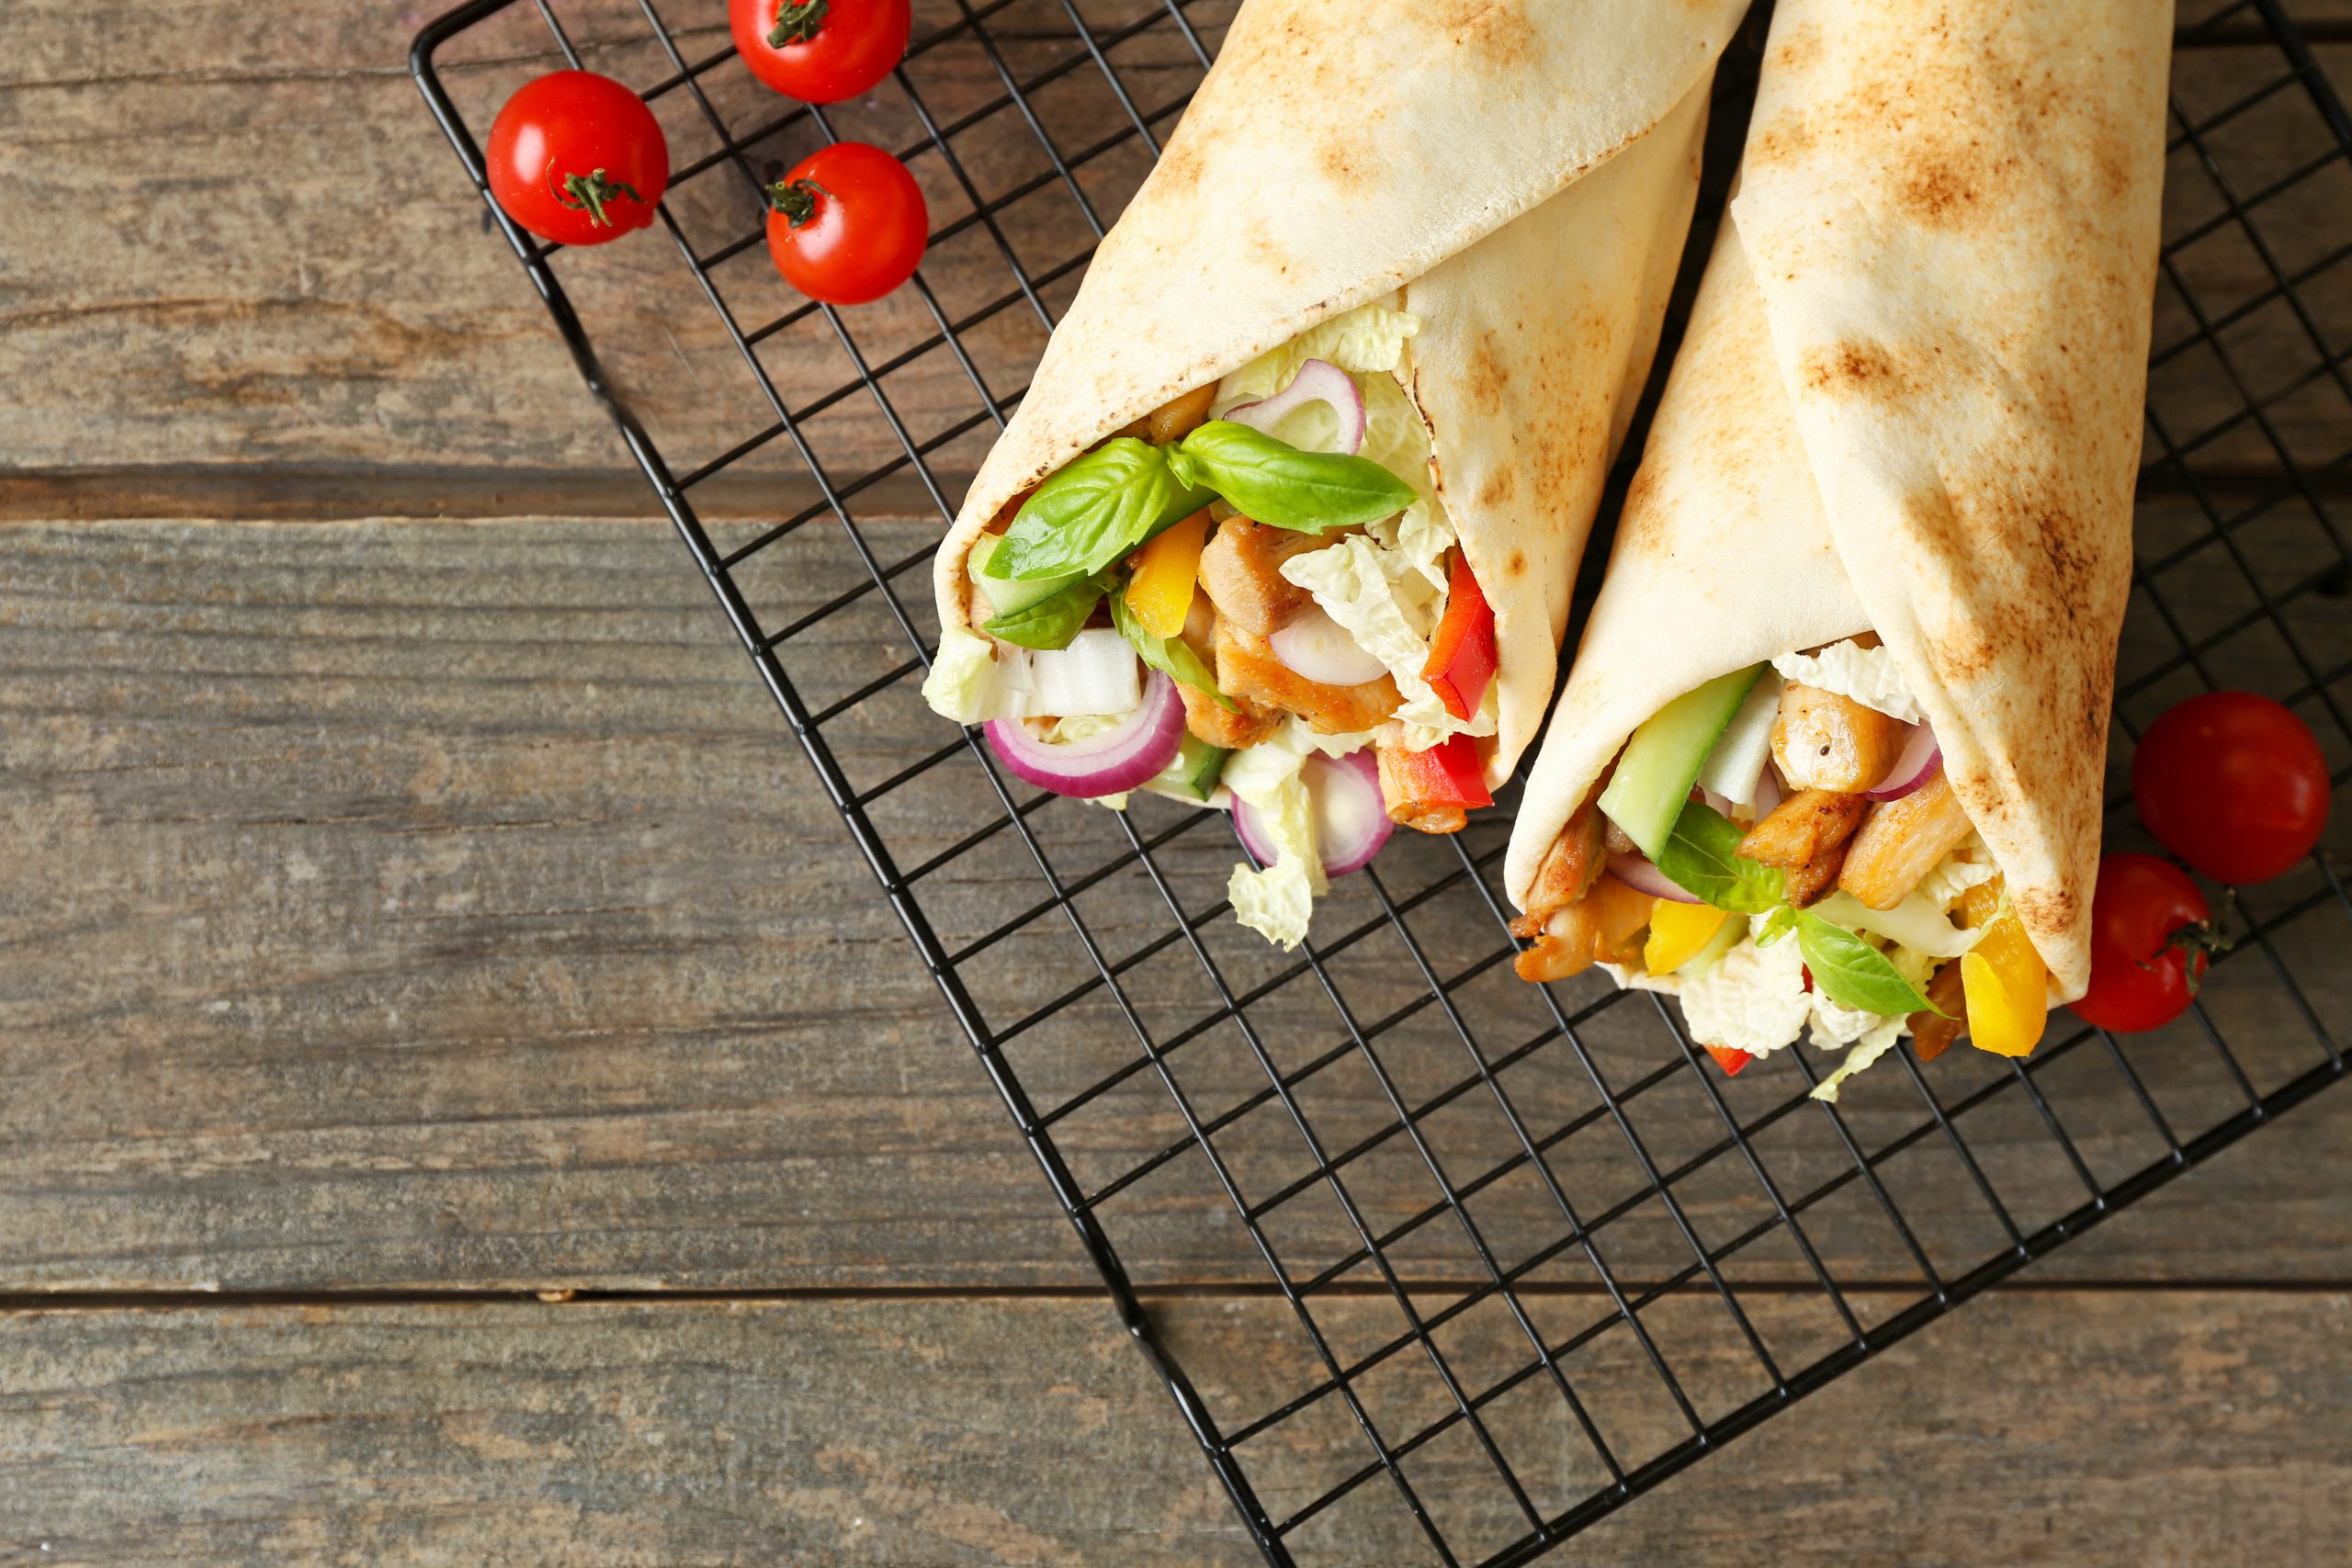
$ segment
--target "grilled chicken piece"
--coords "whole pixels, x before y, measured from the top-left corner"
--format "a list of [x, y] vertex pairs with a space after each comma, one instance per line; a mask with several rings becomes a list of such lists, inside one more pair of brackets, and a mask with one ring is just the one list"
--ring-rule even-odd
[[1202, 553], [1198, 571], [1200, 584], [1221, 618], [1261, 637], [1271, 635], [1312, 603], [1308, 592], [1281, 577], [1279, 567], [1291, 557], [1331, 544], [1328, 537], [1259, 524], [1237, 515], [1224, 521]]
[[1180, 440], [1204, 423], [1216, 396], [1216, 383], [1213, 381], [1170, 400], [1149, 414], [1145, 421], [1145, 438], [1156, 445], [1165, 445]]
[[1837, 886], [1873, 909], [1891, 909], [1910, 893], [1922, 878], [1971, 832], [1971, 825], [1945, 773], [1939, 767], [1931, 781], [1904, 797], [1877, 805], [1851, 841]]
[[1269, 739], [1280, 726], [1282, 715], [1242, 697], [1230, 698], [1234, 705], [1229, 709], [1191, 685], [1179, 682], [1178, 692], [1185, 711], [1187, 730], [1195, 738], [1209, 745], [1230, 750], [1256, 745]]
[[1809, 788], [1793, 794], [1748, 830], [1736, 848], [1738, 855], [1769, 865], [1789, 868], [1807, 865], [1827, 851], [1842, 845], [1860, 826], [1871, 805], [1863, 796]]
[[1466, 824], [1466, 809], [1458, 805], [1432, 805], [1415, 796], [1396, 759], [1409, 754], [1405, 748], [1384, 741], [1375, 744], [1380, 783], [1387, 815], [1397, 824], [1424, 833], [1447, 834], [1460, 831]]
[[1600, 936], [1600, 912], [1595, 900], [1587, 899], [1559, 910], [1539, 925], [1529, 916], [1511, 923], [1514, 934], [1535, 936], [1535, 944], [1517, 954], [1513, 967], [1521, 978], [1532, 982], [1546, 982], [1568, 978], [1592, 967]]
[[1939, 968], [1928, 985], [1925, 995], [1929, 1002], [1951, 1017], [1939, 1017], [1935, 1011], [1924, 1010], [1912, 1014], [1907, 1021], [1914, 1039], [1916, 1055], [1922, 1064], [1931, 1062], [1950, 1048], [1966, 1030], [1965, 998], [1961, 964], [1955, 959]]
[[1402, 700], [1392, 677], [1385, 673], [1374, 681], [1344, 688], [1310, 681], [1282, 664], [1266, 637], [1238, 626], [1221, 614], [1214, 635], [1216, 685], [1228, 696], [1296, 714], [1319, 733], [1335, 734], [1373, 729], [1390, 717]]
[[1826, 850], [1814, 860], [1798, 866], [1783, 868], [1783, 896], [1790, 908], [1802, 909], [1809, 907], [1824, 897], [1836, 886], [1844, 863], [1848, 856], [1848, 845], [1840, 843]]
[[1736, 849], [1740, 856], [1783, 869], [1786, 898], [1792, 908], [1806, 908], [1834, 886], [1846, 857], [1848, 842], [1863, 820], [1871, 803], [1860, 795], [1806, 789], [1790, 796], [1748, 831]]
[[1854, 794], [1877, 785], [1900, 757], [1908, 728], [1895, 719], [1842, 695], [1791, 682], [1783, 689], [1772, 735], [1772, 755], [1792, 788]]
[[1599, 784], [1571, 817], [1536, 870], [1527, 899], [1527, 919], [1539, 928], [1555, 912], [1579, 902], [1606, 869], [1608, 855], [1606, 838], [1607, 820], [1598, 809]]
[[1584, 902], [1595, 908], [1598, 922], [1595, 954], [1598, 961], [1629, 965], [1640, 964], [1644, 946], [1637, 939], [1645, 929], [1659, 900], [1656, 896], [1643, 894], [1609, 874], [1598, 878]]

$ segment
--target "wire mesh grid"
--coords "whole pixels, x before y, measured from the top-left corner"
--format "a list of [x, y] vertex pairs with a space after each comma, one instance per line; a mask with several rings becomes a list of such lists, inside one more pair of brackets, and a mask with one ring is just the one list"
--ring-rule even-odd
[[[752, 88], [713, 0], [476, 0], [421, 32], [413, 67], [469, 175], [483, 178], [475, 133], [506, 91], [558, 57], [629, 80], [665, 120], [676, 170], [662, 212], [675, 266], [542, 245], [491, 209], [713, 588], [1151, 1361], [1270, 1562], [1522, 1562], [2344, 1075], [2352, 904], [2324, 853], [2245, 900], [2241, 942], [2177, 1026], [2120, 1041], [2060, 1016], [2031, 1060], [1898, 1053], [1829, 1107], [1808, 1099], [1819, 1064], [1792, 1050], [1726, 1081], [1695, 1052], [1670, 1007], [1590, 979], [1535, 988], [1512, 977], [1498, 869], [1509, 805], [1450, 840], [1403, 835], [1372, 870], [1340, 883], [1295, 956], [1234, 928], [1222, 889], [1236, 851], [1227, 818], [1143, 796], [1124, 815], [1030, 791], [922, 710], [916, 690], [936, 636], [928, 582], [933, 547], [1091, 254], [1204, 72], [1233, 7], [1223, 0], [959, 0], [920, 17], [907, 62], [871, 101], [820, 110]], [[2178, 696], [2223, 685], [2269, 691], [2312, 723], [2342, 784], [2352, 769], [2352, 558], [2340, 517], [2352, 457], [2352, 122], [2278, 0], [2183, 8], [2133, 596], [2120, 663], [2117, 727], [2128, 739]], [[891, 302], [846, 313], [784, 295], [766, 267], [758, 185], [807, 149], [852, 134], [902, 153], [941, 219], [922, 274]], [[1725, 64], [1702, 209], [1720, 199], [1755, 73], [1760, 15]], [[1258, 1292], [1267, 1315], [1190, 1325], [1158, 1284], [1207, 1280]], [[2109, 840], [2133, 840], [2119, 744], [2109, 770]]]

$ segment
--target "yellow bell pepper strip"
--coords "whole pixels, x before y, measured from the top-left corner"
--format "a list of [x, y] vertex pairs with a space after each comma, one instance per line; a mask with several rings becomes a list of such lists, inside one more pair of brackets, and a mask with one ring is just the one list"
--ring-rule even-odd
[[1125, 596], [1127, 605], [1146, 629], [1164, 639], [1180, 635], [1193, 604], [1200, 559], [1206, 542], [1210, 513], [1205, 507], [1160, 532], [1142, 547]]
[[1651, 913], [1649, 933], [1642, 956], [1648, 976], [1657, 976], [1671, 973], [1685, 964], [1712, 941], [1730, 914], [1713, 906], [1660, 900]]
[[1984, 931], [1974, 948], [1962, 957], [1961, 967], [1970, 1039], [1976, 1048], [2008, 1057], [2022, 1057], [2034, 1050], [2047, 1025], [2047, 966], [2031, 942], [2013, 908], [2004, 899], [2004, 879], [1996, 877], [1966, 892], [1962, 906], [1971, 925]]

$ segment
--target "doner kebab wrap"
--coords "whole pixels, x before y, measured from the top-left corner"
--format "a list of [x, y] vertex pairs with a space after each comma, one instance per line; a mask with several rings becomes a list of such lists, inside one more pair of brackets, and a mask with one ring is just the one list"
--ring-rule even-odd
[[1368, 7], [1347, 0], [1249, 0], [1159, 162], [1099, 250], [1016, 412], [983, 464], [935, 562], [942, 647], [923, 692], [943, 716], [979, 725], [1008, 770], [1051, 791], [1119, 805], [1136, 788], [1235, 809], [1253, 859], [1230, 882], [1238, 918], [1286, 946], [1304, 939], [1315, 894], [1374, 853], [1394, 823], [1453, 832], [1512, 770], [1550, 700], [1572, 581], [1607, 470], [1649, 367], [1690, 216], [1711, 76], [1745, 0], [1536, 0]]
[[2114, 658], [2126, 599], [2159, 216], [2171, 6], [2157, 0], [1783, 0], [1776, 12], [1739, 181], [1627, 502], [1604, 582], [1537, 761], [1505, 862], [1529, 979], [1557, 979], [1600, 963], [1622, 983], [1679, 993], [1691, 1037], [1733, 1068], [1806, 1037], [1844, 1057], [1815, 1092], [1827, 1096], [1909, 1031], [1929, 1058], [1964, 1031], [1978, 1048], [2019, 1056], [2041, 1037], [2047, 1008], [2083, 994]]

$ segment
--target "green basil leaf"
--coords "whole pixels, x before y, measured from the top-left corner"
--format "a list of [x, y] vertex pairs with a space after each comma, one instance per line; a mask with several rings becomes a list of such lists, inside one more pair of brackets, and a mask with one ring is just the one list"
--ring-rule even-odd
[[1889, 1016], [1908, 1015], [1923, 1010], [1938, 1011], [1917, 989], [1901, 975], [1886, 956], [1853, 932], [1807, 910], [1796, 912], [1796, 937], [1817, 991], [1847, 1008]]
[[1743, 830], [1702, 802], [1686, 802], [1657, 861], [1659, 871], [1682, 888], [1720, 909], [1755, 916], [1770, 912], [1786, 902], [1782, 872], [1736, 854]]
[[1054, 650], [1065, 648], [1085, 626], [1107, 591], [1108, 576], [1102, 574], [1077, 581], [1023, 609], [998, 616], [985, 623], [982, 629], [1001, 640], [1033, 649]]
[[1124, 592], [1112, 593], [1108, 601], [1114, 625], [1148, 667], [1170, 675], [1173, 680], [1213, 696], [1222, 705], [1230, 710], [1235, 705], [1217, 689], [1213, 673], [1191, 647], [1180, 638], [1161, 638], [1144, 626], [1127, 605]]
[[1031, 581], [1103, 570], [1163, 528], [1207, 504], [1209, 495], [1177, 481], [1162, 449], [1131, 437], [1118, 437], [1073, 461], [1036, 488], [982, 568], [986, 576]]
[[1304, 451], [1245, 425], [1220, 419], [1199, 426], [1181, 442], [1175, 464], [1254, 521], [1297, 531], [1317, 532], [1374, 522], [1399, 513], [1418, 499], [1414, 489], [1377, 462], [1360, 457]]
[[1795, 928], [1797, 912], [1784, 905], [1772, 910], [1770, 916], [1756, 936], [1756, 944], [1759, 949], [1770, 946]]

